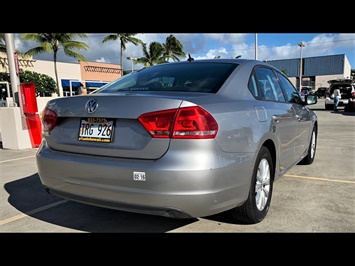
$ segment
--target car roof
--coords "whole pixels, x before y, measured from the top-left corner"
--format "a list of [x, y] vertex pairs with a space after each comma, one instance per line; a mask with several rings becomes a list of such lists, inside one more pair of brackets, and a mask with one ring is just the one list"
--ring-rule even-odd
[[192, 63], [196, 64], [203, 63], [217, 63], [215, 62], [224, 63], [229, 63], [243, 65], [263, 65], [278, 71], [283, 74], [281, 70], [274, 66], [266, 62], [258, 60], [252, 59], [231, 58], [223, 58], [203, 59], [199, 59], [187, 58], [189, 59], [185, 60], [170, 62], [154, 65], [150, 67], [158, 67], [167, 64], [187, 64]]
[[349, 84], [349, 85], [353, 83], [353, 80], [348, 78], [338, 78], [334, 79], [328, 80], [328, 83], [331, 84]]
[[[187, 59], [188, 60], [183, 60], [169, 63], [184, 63], [188, 62], [193, 63], [214, 62], [222, 62], [239, 64], [248, 63], [253, 63], [251, 62], [258, 64], [267, 65], [273, 67], [273, 66], [265, 62], [259, 60], [251, 59], [232, 58], [223, 58], [205, 59], [195, 59], [191, 58], [191, 60]], [[157, 65], [162, 65], [160, 64], [159, 64]]]

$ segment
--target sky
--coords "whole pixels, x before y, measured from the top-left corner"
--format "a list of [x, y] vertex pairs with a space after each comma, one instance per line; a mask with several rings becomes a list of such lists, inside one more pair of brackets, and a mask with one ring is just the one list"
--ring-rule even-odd
[[[355, 33], [239, 33], [154, 33], [144, 34], [139, 33], [133, 37], [141, 39], [148, 47], [151, 42], [165, 43], [166, 38], [171, 34], [175, 36], [181, 43], [186, 56], [189, 54], [195, 59], [215, 58], [217, 55], [221, 58], [234, 58], [238, 56], [245, 59], [257, 59], [262, 61], [300, 58], [301, 52], [303, 58], [308, 57], [323, 56], [341, 54], [345, 54], [350, 63], [351, 69], [355, 69]], [[103, 38], [111, 33], [87, 33], [88, 37], [80, 40], [89, 46], [89, 50], [75, 50], [85, 57], [87, 61], [94, 62], [101, 62], [115, 64], [120, 64], [120, 45], [119, 40], [109, 41], [102, 43]], [[143, 56], [142, 47], [141, 45], [136, 46], [129, 43], [123, 53], [123, 69], [129, 72], [132, 68], [132, 60], [128, 60], [127, 57], [131, 57], [135, 58]], [[14, 34], [15, 38], [15, 49], [24, 52], [39, 45], [39, 44], [32, 41], [27, 41], [21, 40], [19, 34]], [[57, 61], [68, 63], [77, 63], [78, 59], [66, 56], [62, 51], [59, 51]], [[53, 61], [53, 53], [47, 53], [34, 56], [32, 59]], [[140, 64], [133, 64], [134, 70], [144, 67]], [[301, 49], [298, 43], [304, 42], [305, 46]]]

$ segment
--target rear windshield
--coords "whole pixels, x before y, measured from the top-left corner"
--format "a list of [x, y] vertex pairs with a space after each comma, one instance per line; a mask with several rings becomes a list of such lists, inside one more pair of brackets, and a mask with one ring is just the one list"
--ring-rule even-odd
[[110, 93], [124, 91], [172, 91], [195, 92], [216, 93], [231, 73], [238, 65], [234, 63], [212, 62], [206, 63], [208, 62], [181, 62], [177, 63], [166, 63], [146, 68], [139, 71], [128, 74], [117, 80], [102, 87], [93, 93]]

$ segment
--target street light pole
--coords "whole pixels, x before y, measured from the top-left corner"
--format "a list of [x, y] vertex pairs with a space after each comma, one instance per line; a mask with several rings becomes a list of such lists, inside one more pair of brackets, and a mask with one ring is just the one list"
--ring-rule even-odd
[[300, 48], [300, 61], [299, 76], [299, 91], [301, 91], [302, 87], [302, 47], [305, 47], [305, 42], [301, 41], [303, 42], [299, 42], [298, 45]]
[[[18, 61], [17, 57], [15, 60], [15, 54], [16, 52], [14, 44], [14, 34], [12, 33], [5, 33], [5, 40], [6, 50], [8, 61], [10, 77], [13, 101], [16, 105], [14, 106], [20, 106], [20, 100], [18, 88], [20, 84], [19, 73], [17, 72], [16, 65], [16, 60], [18, 63]], [[9, 94], [8, 97], [12, 97]]]
[[258, 60], [258, 42], [257, 33], [255, 33], [255, 60]]
[[133, 72], [133, 68], [134, 60], [137, 60], [137, 58], [133, 57], [127, 57], [127, 59], [132, 61], [132, 68], [131, 72]]

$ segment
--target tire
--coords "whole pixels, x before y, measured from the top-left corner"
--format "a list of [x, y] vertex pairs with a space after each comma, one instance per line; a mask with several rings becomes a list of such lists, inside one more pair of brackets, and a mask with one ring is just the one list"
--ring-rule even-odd
[[274, 167], [271, 155], [269, 151], [266, 147], [262, 147], [258, 154], [255, 166], [254, 167], [251, 183], [247, 200], [245, 201], [243, 205], [230, 210], [230, 213], [234, 221], [239, 222], [246, 224], [255, 224], [261, 222], [266, 216], [268, 212], [270, 205], [273, 187], [274, 175]]
[[308, 165], [312, 164], [315, 158], [315, 156], [317, 145], [317, 131], [315, 126], [314, 125], [312, 132], [310, 141], [309, 145], [308, 152], [307, 156], [302, 159], [299, 163], [301, 165]]
[[326, 104], [325, 107], [326, 110], [333, 110], [334, 106], [335, 105], [330, 104]]

